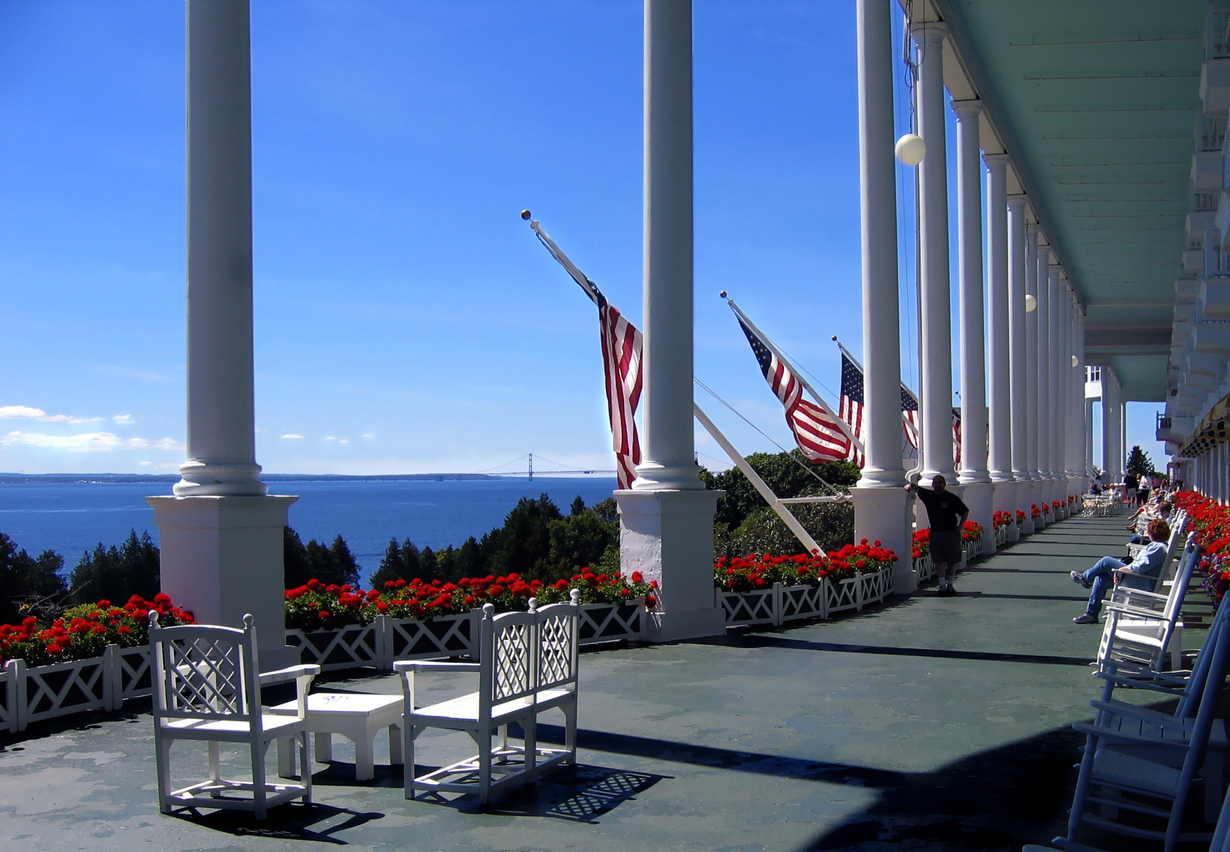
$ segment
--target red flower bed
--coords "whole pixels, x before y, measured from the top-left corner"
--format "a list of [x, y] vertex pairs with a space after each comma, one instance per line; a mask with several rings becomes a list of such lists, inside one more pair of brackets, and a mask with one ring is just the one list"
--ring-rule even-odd
[[1042, 515], [1042, 511], [1036, 503], [1031, 503], [1031, 510], [1030, 517], [1034, 519], [1039, 519]]
[[1173, 500], [1176, 507], [1187, 511], [1189, 528], [1194, 531], [1202, 552], [1200, 568], [1204, 575], [1203, 585], [1218, 606], [1230, 587], [1230, 508], [1193, 491], [1184, 491], [1174, 495]]
[[818, 552], [788, 556], [773, 556], [766, 554], [751, 554], [747, 557], [719, 558], [714, 564], [714, 580], [717, 587], [729, 592], [745, 592], [770, 588], [775, 582], [787, 586], [806, 585], [817, 586], [825, 579], [839, 580], [853, 577], [861, 573], [874, 573], [891, 566], [898, 559], [891, 549], [883, 547], [879, 541], [871, 543], [864, 539], [858, 544], [845, 546], [822, 557]]
[[993, 528], [998, 529], [1009, 526], [1013, 521], [1013, 516], [1011, 512], [1005, 511], [995, 511], [993, 514]]
[[527, 582], [517, 574], [459, 579], [456, 583], [439, 580], [386, 581], [383, 590], [362, 590], [349, 586], [326, 585], [317, 580], [286, 592], [286, 628], [305, 630], [337, 629], [345, 626], [369, 624], [378, 615], [421, 619], [464, 613], [490, 602], [499, 612], [527, 610], [529, 598], [536, 598], [539, 606], [569, 600], [571, 589], [579, 590], [582, 604], [617, 603], [644, 597], [649, 608], [656, 602], [650, 592], [656, 588], [656, 582], [645, 583], [638, 572], [634, 572], [630, 582], [620, 574], [595, 573], [587, 568], [570, 578], [548, 583], [536, 579]]
[[1027, 518], [1026, 513], [1022, 510], [1016, 510], [1016, 524], [1019, 526], [1024, 525]]
[[166, 594], [160, 593], [150, 602], [134, 594], [123, 607], [114, 607], [109, 600], [72, 607], [48, 626], [41, 625], [35, 617], [28, 617], [19, 625], [0, 625], [0, 665], [10, 659], [23, 658], [29, 666], [46, 665], [101, 656], [107, 643], [130, 648], [147, 643], [149, 612], [153, 610], [159, 612], [159, 623], [164, 626], [194, 623], [192, 613], [176, 607]]
[[924, 528], [914, 532], [912, 536], [912, 558], [916, 560], [920, 559], [929, 554], [929, 529]]
[[983, 527], [974, 521], [967, 521], [962, 525], [961, 536], [962, 540], [968, 542], [977, 541], [981, 539], [985, 531]]

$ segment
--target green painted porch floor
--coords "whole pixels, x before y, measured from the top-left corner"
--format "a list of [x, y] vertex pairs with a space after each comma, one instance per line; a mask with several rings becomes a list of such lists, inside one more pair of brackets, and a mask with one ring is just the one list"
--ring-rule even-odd
[[[242, 813], [158, 814], [151, 723], [146, 706], [32, 727], [20, 739], [0, 738], [0, 839], [12, 850], [302, 850], [314, 843], [363, 849], [468, 850], [1015, 850], [1063, 832], [1081, 746], [1069, 725], [1090, 715], [1088, 704], [1098, 690], [1088, 664], [1096, 650], [1101, 628], [1072, 624], [1086, 597], [1067, 572], [1124, 549], [1123, 518], [1065, 520], [976, 564], [958, 578], [958, 598], [938, 598], [932, 589], [847, 617], [775, 630], [742, 632], [713, 641], [595, 651], [582, 655], [579, 765], [507, 797], [482, 814], [466, 799], [451, 803], [403, 800], [400, 769], [388, 768], [386, 736], [376, 739], [377, 781], [355, 783], [350, 744], [337, 739], [333, 765], [316, 764], [314, 807], [282, 806], [261, 824]], [[440, 765], [465, 756], [471, 749], [464, 737], [421, 739], [419, 764]], [[394, 677], [326, 677], [317, 682], [327, 689], [395, 693]], [[204, 761], [183, 744], [176, 768], [203, 771]], [[420, 701], [462, 684], [440, 675]], [[1192, 616], [1209, 612], [1198, 590], [1193, 590]], [[1198, 647], [1204, 632], [1188, 629], [1183, 645]], [[1108, 848], [1148, 848], [1114, 838]]]

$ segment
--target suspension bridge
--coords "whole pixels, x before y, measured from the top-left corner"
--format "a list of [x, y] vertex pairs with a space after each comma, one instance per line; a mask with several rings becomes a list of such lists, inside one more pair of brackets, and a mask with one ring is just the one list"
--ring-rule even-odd
[[[583, 468], [552, 460], [539, 455], [540, 467], [535, 471], [535, 457], [533, 453], [528, 453], [517, 458], [493, 467], [475, 472], [483, 474], [512, 477], [525, 476], [532, 481], [536, 473], [541, 476], [581, 476], [614, 477], [617, 471], [613, 469], [603, 469]], [[541, 466], [544, 461], [549, 467]]]

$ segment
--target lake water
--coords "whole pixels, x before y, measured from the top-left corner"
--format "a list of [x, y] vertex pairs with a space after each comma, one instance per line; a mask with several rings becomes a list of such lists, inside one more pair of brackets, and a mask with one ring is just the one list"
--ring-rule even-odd
[[[408, 538], [421, 547], [458, 546], [471, 535], [477, 538], [500, 524], [519, 499], [547, 494], [565, 514], [577, 495], [589, 506], [610, 496], [616, 484], [614, 478], [540, 477], [531, 482], [524, 479], [423, 481], [282, 481], [270, 483], [270, 493], [298, 495], [300, 499], [289, 508], [290, 524], [305, 542], [312, 538], [329, 542], [340, 533], [361, 565], [363, 580], [378, 567], [390, 537]], [[171, 483], [32, 483], [0, 484], [0, 530], [33, 555], [50, 548], [65, 556], [66, 569], [71, 569], [85, 552], [100, 542], [107, 546], [123, 542], [130, 530], [147, 531], [158, 541], [152, 508], [143, 500], [147, 495], [170, 494]]]

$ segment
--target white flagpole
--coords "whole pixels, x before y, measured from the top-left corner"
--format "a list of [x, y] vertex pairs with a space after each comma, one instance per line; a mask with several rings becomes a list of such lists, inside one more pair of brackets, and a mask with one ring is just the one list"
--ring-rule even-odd
[[737, 467], [748, 479], [784, 523], [809, 552], [817, 551], [821, 557], [827, 555], [783, 503], [772, 491], [746, 460], [734, 447], [725, 436], [698, 406], [694, 401], [694, 416], [718, 443]]
[[[594, 284], [576, 266], [541, 227], [538, 220], [531, 220], [529, 225], [540, 241], [548, 251], [565, 269], [569, 274], [595, 303], [598, 303], [599, 292]], [[521, 214], [523, 219], [530, 220], [531, 213], [527, 210], [523, 210]]]
[[[817, 403], [837, 424], [844, 434], [861, 453], [865, 452], [863, 443], [854, 435], [849, 425], [838, 415], [831, 408], [800, 372], [791, 367], [791, 371], [796, 375], [803, 386], [813, 397]], [[736, 304], [733, 299], [728, 299], [728, 304], [739, 319], [755, 332], [769, 350], [781, 361], [789, 366], [790, 362], [755, 325]]]

